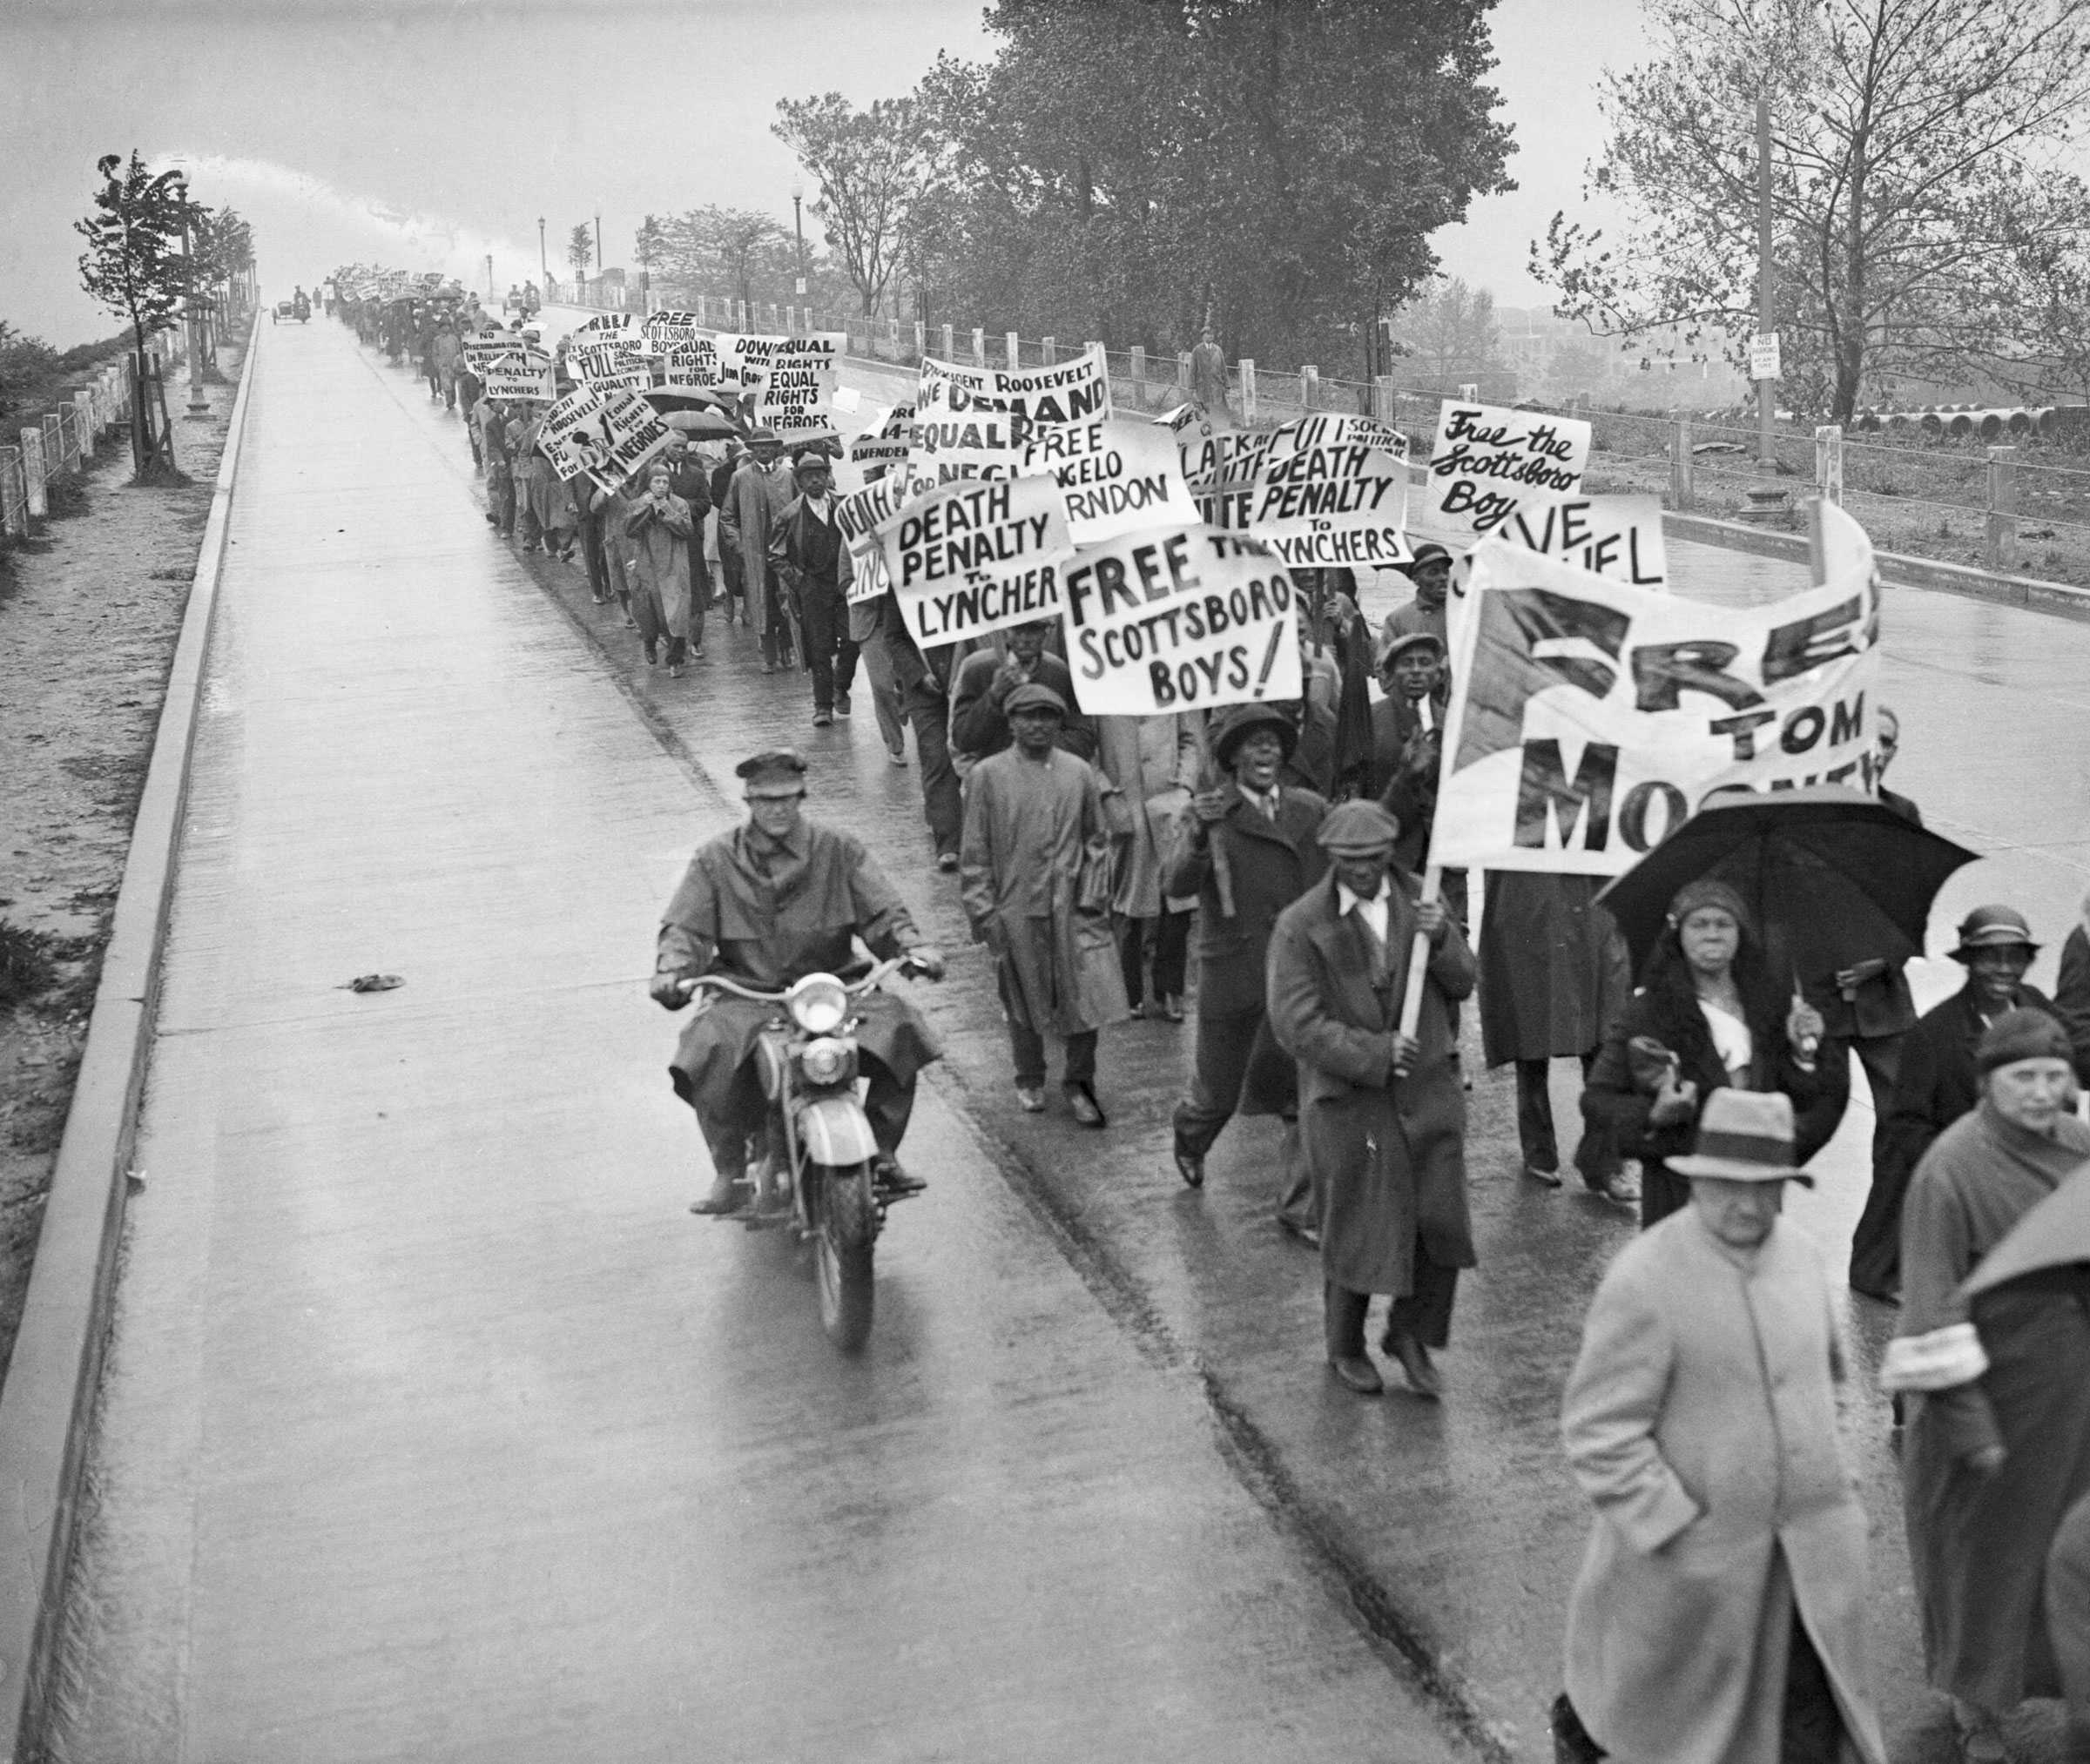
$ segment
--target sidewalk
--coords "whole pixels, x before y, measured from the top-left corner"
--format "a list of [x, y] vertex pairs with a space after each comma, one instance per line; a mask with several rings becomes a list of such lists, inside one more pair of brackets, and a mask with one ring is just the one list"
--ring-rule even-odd
[[[690, 1219], [683, 1209], [706, 1174], [663, 1070], [672, 1026], [644, 994], [653, 924], [690, 849], [732, 811], [668, 755], [557, 609], [479, 521], [462, 435], [335, 325], [263, 336], [196, 756], [152, 1069], [60, 1662], [51, 1755], [100, 1761], [928, 1758], [1461, 1758], [1428, 1699], [1381, 1655], [1217, 1451], [1196, 1381], [1145, 1355], [1059, 1256], [964, 1121], [929, 1094], [909, 1144], [934, 1188], [897, 1215], [880, 1254], [880, 1323], [865, 1359], [843, 1361], [818, 1336], [809, 1280], [786, 1243]], [[343, 983], [373, 970], [401, 975], [400, 989], [358, 997]]]

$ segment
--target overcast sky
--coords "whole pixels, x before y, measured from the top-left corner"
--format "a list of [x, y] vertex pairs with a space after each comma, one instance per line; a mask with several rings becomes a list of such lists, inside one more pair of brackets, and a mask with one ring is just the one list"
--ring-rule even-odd
[[[354, 259], [444, 270], [482, 284], [489, 252], [499, 287], [537, 273], [537, 218], [543, 215], [555, 271], [566, 233], [600, 212], [607, 260], [624, 263], [639, 216], [716, 202], [788, 212], [796, 164], [768, 131], [777, 99], [837, 89], [859, 104], [908, 91], [940, 49], [975, 59], [990, 51], [977, 0], [700, 0], [655, 10], [587, 0], [556, 6], [340, 5], [331, 0], [273, 0], [265, 7], [111, 3], [20, 0], [0, 15], [0, 317], [62, 347], [116, 328], [78, 290], [72, 220], [88, 210], [98, 156], [138, 146], [155, 165], [185, 162], [199, 200], [236, 207], [255, 226], [265, 288], [274, 293]], [[1582, 165], [1601, 145], [1595, 79], [1608, 59], [1622, 66], [1642, 54], [1639, 0], [1503, 0], [1493, 17], [1519, 192], [1476, 204], [1471, 220], [1434, 241], [1448, 271], [1491, 287], [1502, 305], [1541, 305], [1545, 296], [1524, 275], [1527, 246], [1554, 210], [1577, 204]]]

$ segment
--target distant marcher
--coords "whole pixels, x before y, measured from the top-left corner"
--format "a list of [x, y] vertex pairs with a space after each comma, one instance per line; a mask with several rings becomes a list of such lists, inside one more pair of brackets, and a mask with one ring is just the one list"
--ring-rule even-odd
[[456, 407], [462, 414], [475, 466], [483, 466], [482, 438], [475, 411], [483, 394], [483, 383], [469, 361], [460, 358], [455, 378]]
[[462, 345], [453, 320], [446, 318], [438, 327], [431, 343], [431, 356], [436, 389], [440, 391], [447, 409], [455, 410], [457, 406], [457, 374], [463, 358]]
[[1166, 889], [1163, 871], [1176, 826], [1189, 810], [1203, 758], [1197, 731], [1187, 716], [1099, 717], [1096, 766], [1115, 788], [1118, 857], [1112, 907], [1116, 917], [1123, 977], [1132, 1014], [1183, 1021], [1191, 905]]
[[712, 601], [712, 584], [704, 550], [704, 527], [711, 508], [708, 469], [679, 433], [673, 433], [661, 461], [669, 472], [671, 492], [688, 504], [692, 526], [688, 540], [691, 596], [689, 655], [692, 660], [703, 657], [705, 623]]
[[1019, 1101], [1027, 1113], [1045, 1109], [1046, 1033], [1065, 1040], [1063, 1089], [1073, 1118], [1088, 1128], [1107, 1124], [1095, 1087], [1099, 1031], [1128, 1013], [1110, 926], [1110, 840], [1099, 777], [1089, 765], [1056, 745], [1065, 703], [1048, 687], [1032, 681], [1008, 695], [1004, 709], [1014, 731], [1013, 745], [981, 761], [967, 781], [961, 859], [961, 894], [974, 937], [992, 953], [1010, 1033]]
[[1689, 1204], [1628, 1244], [1606, 1270], [1585, 1323], [1581, 1350], [1562, 1396], [1562, 1434], [1572, 1470], [1599, 1514], [1569, 1605], [1566, 1646], [1567, 1693], [1583, 1728], [1619, 1764], [1884, 1764], [1885, 1751], [1866, 1687], [1867, 1521], [1839, 1442], [1835, 1388], [1846, 1371], [1828, 1279], [1814, 1244], [1779, 1216], [1785, 1181], [1809, 1181], [1797, 1166], [1790, 1101], [1722, 1088], [1709, 1100], [1692, 1153], [1672, 1165], [1691, 1184]]
[[770, 562], [770, 541], [773, 525], [797, 494], [795, 478], [773, 431], [759, 428], [749, 434], [746, 453], [732, 478], [720, 512], [721, 549], [730, 542], [740, 562], [746, 620], [760, 639], [765, 674], [792, 665], [795, 656], [789, 618]]
[[[1586, 1084], [1607, 1031], [1631, 998], [1630, 956], [1611, 913], [1594, 899], [1605, 878], [1492, 871], [1487, 872], [1480, 943], [1480, 1013], [1485, 1062], [1491, 1067], [1514, 1062], [1517, 1087], [1519, 1140], [1524, 1172], [1547, 1186], [1561, 1186], [1560, 1156], [1550, 1093], [1550, 1062], [1558, 1056], [1579, 1059]], [[1638, 1187], [1625, 1175], [1608, 1133], [1585, 1128], [1575, 1165], [1588, 1188], [1621, 1203], [1638, 1200]]]
[[914, 642], [894, 592], [889, 588], [877, 600], [852, 606], [852, 630], [866, 655], [881, 647], [890, 667], [900, 708], [914, 731], [924, 813], [935, 851], [938, 871], [947, 874], [957, 871], [963, 818], [961, 790], [950, 742], [950, 714], [945, 669], [950, 652], [947, 647], [933, 646], [926, 652]]
[[[1315, 836], [1329, 858], [1330, 874], [1283, 912], [1273, 932], [1268, 962], [1269, 1021], [1276, 1040], [1298, 1063], [1303, 1141], [1320, 1209], [1326, 1360], [1333, 1375], [1358, 1395], [1378, 1395], [1382, 1377], [1365, 1350], [1365, 1320], [1373, 1294], [1391, 1296], [1381, 1349], [1398, 1362], [1412, 1392], [1434, 1400], [1442, 1388], [1429, 1350], [1447, 1345], [1459, 1269], [1475, 1265], [1463, 1158], [1465, 1102], [1453, 1055], [1452, 1005], [1473, 991], [1474, 963], [1456, 924], [1440, 904], [1417, 900], [1415, 880], [1392, 867], [1399, 825], [1378, 804], [1354, 800], [1331, 810]], [[1399, 1033], [1408, 970], [1418, 931], [1426, 935], [1429, 952], [1415, 1036]]]
[[1965, 1756], [1976, 1764], [1998, 1764], [2008, 1755], [1997, 1728], [2026, 1696], [2060, 1694], [2039, 1597], [2048, 1553], [2068, 1509], [2090, 1491], [2090, 1261], [2050, 1267], [1968, 1297], [1964, 1284], [2025, 1215], [2065, 1184], [2090, 1180], [2090, 1130], [2065, 1112], [2075, 1086], [2066, 1033], [2042, 1010], [2010, 1009], [1983, 1031], [1975, 1056], [1981, 1100], [1930, 1145], [1910, 1182], [1904, 1208], [1900, 1331], [1882, 1363], [1881, 1383], [1908, 1404], [1901, 1464], [1911, 1564], [1922, 1614], [1928, 1682], [1952, 1697]]
[[689, 505], [671, 492], [668, 468], [657, 462], [650, 469], [645, 491], [630, 502], [622, 522], [633, 611], [648, 665], [656, 662], [656, 644], [664, 642], [671, 677], [679, 677], [686, 656], [691, 628], [691, 584], [687, 542], [692, 526]]
[[1850, 1279], [1854, 1290], [1891, 1303], [1899, 1296], [1902, 1202], [1912, 1175], [1925, 1154], [1945, 1129], [1975, 1107], [1979, 1094], [1975, 1051], [1988, 1024], [2014, 1008], [2053, 1009], [2043, 993], [2023, 981], [2038, 949], [2024, 915], [2007, 906], [1974, 908], [1962, 922], [1952, 957], [1968, 969], [1963, 987], [1925, 1013], [1905, 1039], [1899, 1053], [1896, 1085], [1878, 1136], [1871, 1191], [1853, 1240]]
[[1192, 1188], [1203, 1186], [1206, 1155], [1237, 1111], [1280, 1114], [1286, 1119], [1286, 1179], [1277, 1215], [1292, 1234], [1318, 1242], [1319, 1217], [1298, 1132], [1298, 1077], [1291, 1056], [1279, 1046], [1267, 1021], [1267, 961], [1271, 938], [1282, 912], [1324, 878], [1328, 858], [1315, 838], [1329, 807], [1318, 793], [1279, 782], [1283, 761], [1298, 737], [1291, 720], [1269, 704], [1249, 704], [1215, 712], [1206, 735], [1222, 783], [1199, 791], [1176, 831], [1162, 882], [1169, 894], [1197, 899], [1197, 994], [1194, 1062], [1187, 1090], [1173, 1113], [1174, 1158], [1180, 1176]]
[[1585, 1087], [1581, 1104], [1588, 1128], [1608, 1134], [1616, 1155], [1642, 1159], [1641, 1221], [1648, 1228], [1689, 1202], [1689, 1185], [1665, 1161], [1689, 1148], [1706, 1100], [1721, 1087], [1781, 1092], [1792, 1101], [1796, 1115], [1797, 1162], [1804, 1164], [1832, 1137], [1848, 1100], [1848, 1060], [1840, 1044], [1823, 1038], [1819, 1013], [1783, 991], [1765, 965], [1757, 935], [1738, 892], [1723, 882], [1702, 879], [1677, 891], [1668, 925], [1642, 975], [1639, 988], [1610, 1027]]
[[738, 440], [728, 440], [723, 459], [711, 468], [709, 486], [711, 504], [715, 512], [714, 542], [719, 563], [719, 578], [725, 623], [731, 624], [738, 616], [745, 623], [745, 595], [741, 561], [737, 542], [727, 529], [725, 517], [730, 487], [743, 450]]
[[1230, 414], [1226, 367], [1224, 353], [1210, 326], [1202, 331], [1200, 341], [1190, 352], [1190, 397], [1210, 413], [1224, 415]]
[[521, 549], [526, 553], [537, 549], [570, 562], [578, 522], [570, 491], [559, 477], [556, 467], [539, 445], [542, 426], [541, 417], [526, 428], [517, 453], [521, 462], [518, 495], [525, 500]]

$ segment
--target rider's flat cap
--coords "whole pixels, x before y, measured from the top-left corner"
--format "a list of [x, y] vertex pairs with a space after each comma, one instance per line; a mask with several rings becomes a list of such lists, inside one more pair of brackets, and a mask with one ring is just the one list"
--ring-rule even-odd
[[1063, 717], [1067, 715], [1067, 706], [1063, 698], [1052, 688], [1036, 681], [1030, 681], [1015, 688], [1004, 702], [1004, 713], [1013, 716], [1025, 710], [1048, 710]]
[[740, 762], [735, 769], [737, 776], [752, 784], [800, 783], [807, 769], [805, 758], [793, 748], [781, 748], [758, 752]]

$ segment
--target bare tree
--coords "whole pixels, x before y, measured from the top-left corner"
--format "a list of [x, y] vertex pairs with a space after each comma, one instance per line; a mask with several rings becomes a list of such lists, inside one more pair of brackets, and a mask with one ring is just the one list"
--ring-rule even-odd
[[1776, 137], [1773, 209], [1789, 387], [1847, 420], [1863, 394], [1888, 391], [1896, 374], [1960, 379], [2008, 341], [1993, 329], [2012, 320], [1992, 292], [2028, 234], [2060, 239], [2090, 224], [2090, 201], [2055, 165], [2090, 96], [2090, 0], [1648, 0], [1656, 58], [1607, 83], [1609, 145], [1587, 180], [1590, 195], [1621, 203], [1628, 220], [1615, 242], [1559, 214], [1532, 254], [1534, 273], [1561, 290], [1555, 311], [1632, 339], [1671, 324], [1739, 362], [1754, 327], [1757, 197], [1754, 116], [1759, 94], [1769, 94]]
[[927, 178], [923, 128], [912, 99], [879, 100], [859, 112], [838, 92], [819, 98], [779, 102], [772, 132], [787, 144], [821, 189], [812, 212], [824, 223], [827, 242], [859, 293], [863, 313], [874, 313], [900, 260], [912, 210]]
[[[1471, 288], [1463, 279], [1439, 279], [1393, 316], [1390, 325], [1397, 350], [1414, 360], [1424, 378], [1443, 391], [1460, 382], [1500, 380], [1504, 371], [1492, 293]], [[1499, 385], [1490, 388], [1490, 396], [1503, 389]]]

